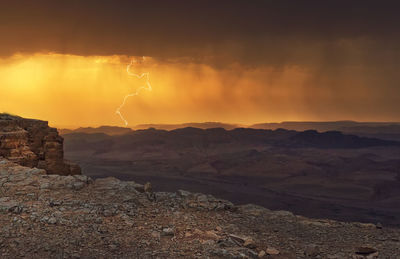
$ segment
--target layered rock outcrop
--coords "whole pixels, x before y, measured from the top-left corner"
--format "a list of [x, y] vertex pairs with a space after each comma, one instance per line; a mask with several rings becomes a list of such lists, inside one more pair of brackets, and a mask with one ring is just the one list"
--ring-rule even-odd
[[58, 134], [57, 129], [48, 126], [48, 122], [39, 120], [21, 118], [17, 116], [13, 116], [6, 114], [0, 114], [0, 155], [11, 161], [27, 167], [36, 167], [41, 169], [45, 169], [48, 174], [75, 175], [81, 173], [80, 167], [73, 163], [64, 160], [63, 147], [63, 138]]

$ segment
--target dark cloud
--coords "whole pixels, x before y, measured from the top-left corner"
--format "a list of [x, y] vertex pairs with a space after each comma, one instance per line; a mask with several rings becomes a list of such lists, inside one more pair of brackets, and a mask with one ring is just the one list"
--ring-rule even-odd
[[[381, 120], [385, 119], [400, 120], [400, 74], [398, 70], [400, 63], [400, 29], [399, 1], [355, 0], [200, 0], [158, 0], [135, 1], [131, 0], [0, 0], [0, 58], [19, 53], [53, 52], [80, 55], [121, 55], [154, 57], [156, 61], [170, 62], [192, 73], [201, 73], [185, 63], [203, 63], [218, 68], [218, 75], [222, 77], [219, 91], [223, 93], [217, 101], [207, 102], [207, 107], [219, 108], [232, 105], [232, 87], [246, 89], [241, 80], [259, 69], [267, 71], [257, 81], [257, 94], [249, 104], [262, 108], [264, 104], [268, 105], [274, 97], [272, 93], [281, 92], [286, 93], [277, 100], [272, 100], [273, 105], [264, 107], [267, 111], [290, 109], [296, 112], [302, 109], [305, 115], [315, 114], [312, 118], [329, 119]], [[307, 75], [307, 80], [299, 82], [285, 78], [294, 75], [286, 72], [298, 70]], [[274, 90], [270, 88], [274, 81], [279, 82]]]
[[34, 52], [47, 51], [83, 55], [107, 55], [118, 54], [156, 57], [161, 59], [182, 58], [188, 60], [214, 62], [216, 65], [228, 62], [239, 62], [250, 65], [267, 64], [277, 65], [284, 64], [311, 64], [325, 63], [333, 65], [355, 63], [392, 63], [398, 60], [399, 36], [397, 32], [400, 24], [399, 7], [398, 1], [359, 1], [325, 0], [293, 1], [283, 0], [275, 1], [265, 0], [261, 1], [255, 0], [250, 1], [224, 0], [181, 1], [171, 0], [149, 1], [59, 0], [11, 1], [1, 1], [0, 14], [0, 55], [10, 55], [16, 52]]
[[[325, 113], [327, 109], [346, 109], [370, 112], [381, 111], [392, 118], [400, 106], [400, 77], [397, 71], [400, 64], [400, 17], [398, 13], [400, 2], [396, 1], [301, 0], [250, 0], [203, 0], [199, 1], [155, 0], [140, 1], [112, 0], [47, 0], [19, 0], [1, 1], [0, 12], [0, 56], [7, 56], [17, 53], [52, 52], [82, 55], [114, 55], [151, 56], [159, 60], [182, 63], [195, 62], [209, 64], [222, 69], [234, 63], [240, 63], [242, 67], [272, 66], [278, 71], [288, 66], [298, 66], [308, 70], [311, 75], [305, 87], [310, 94], [309, 104], [317, 102], [312, 108]], [[313, 99], [313, 93], [318, 92], [320, 87], [330, 94], [328, 100]]]

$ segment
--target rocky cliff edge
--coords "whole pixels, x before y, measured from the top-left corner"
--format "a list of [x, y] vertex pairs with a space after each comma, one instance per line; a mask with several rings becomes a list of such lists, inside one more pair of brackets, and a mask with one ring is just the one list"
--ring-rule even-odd
[[48, 174], [73, 175], [80, 174], [81, 170], [79, 166], [73, 163], [64, 160], [63, 149], [63, 138], [58, 134], [57, 129], [49, 127], [47, 122], [38, 120], [21, 118], [17, 116], [13, 116], [6, 114], [0, 114], [0, 155], [12, 161], [24, 166], [45, 169]]
[[273, 211], [254, 205], [235, 206], [229, 201], [221, 200], [209, 195], [179, 191], [175, 193], [152, 192], [150, 183], [143, 185], [130, 181], [121, 181], [113, 177], [93, 180], [83, 175], [66, 176], [56, 175], [49, 175], [42, 169], [23, 167], [4, 159], [0, 159], [0, 258], [200, 258], [354, 258], [397, 258], [400, 254], [400, 230], [375, 224], [348, 223], [326, 220], [316, 220], [294, 215], [286, 211]]

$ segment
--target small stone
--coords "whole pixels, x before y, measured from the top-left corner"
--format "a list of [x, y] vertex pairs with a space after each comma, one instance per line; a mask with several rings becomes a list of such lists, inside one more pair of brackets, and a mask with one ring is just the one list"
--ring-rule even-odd
[[229, 237], [233, 240], [240, 243], [241, 244], [243, 244], [246, 240], [246, 238], [236, 235], [232, 234], [230, 234]]
[[262, 250], [258, 253], [258, 257], [261, 258], [265, 256], [266, 254], [267, 253], [263, 250]]
[[83, 182], [75, 182], [72, 184], [72, 188], [75, 190], [79, 190], [85, 187], [86, 184]]
[[131, 184], [136, 191], [142, 193], [144, 192], [144, 186], [141, 184], [136, 183], [132, 182]]
[[319, 252], [319, 248], [318, 246], [314, 244], [309, 244], [311, 245], [306, 246], [304, 253], [306, 256], [310, 256], [312, 257], [318, 255], [320, 251]]
[[87, 183], [91, 181], [92, 180], [88, 177], [84, 175], [73, 175], [74, 178], [82, 182], [83, 182]]
[[376, 225], [377, 230], [378, 229], [382, 229], [383, 227], [383, 226], [379, 221]]
[[21, 214], [23, 210], [23, 207], [21, 206], [15, 206], [11, 208], [7, 211], [14, 213], [15, 214]]
[[49, 202], [49, 206], [51, 207], [58, 206], [62, 205], [62, 202], [60, 201], [52, 200]]
[[153, 231], [151, 234], [152, 237], [158, 239], [160, 238], [160, 233], [157, 231]]
[[256, 245], [253, 239], [249, 238], [250, 239], [246, 239], [243, 245], [244, 247], [252, 249], [256, 248]]
[[369, 246], [359, 246], [361, 247], [357, 247], [355, 252], [357, 253], [355, 254], [366, 255], [372, 254], [378, 251], [374, 248]]
[[223, 229], [219, 226], [218, 225], [215, 229], [216, 231], [221, 232], [222, 230]]
[[106, 217], [110, 217], [113, 216], [117, 214], [115, 210], [110, 209], [106, 209], [103, 211], [103, 215]]
[[195, 229], [194, 232], [194, 234], [199, 235], [203, 235], [204, 232], [198, 229]]
[[183, 190], [178, 190], [177, 193], [180, 197], [185, 198], [189, 196], [190, 196], [191, 193], [187, 191]]
[[197, 201], [200, 202], [205, 202], [203, 203], [208, 202], [208, 197], [205, 195], [203, 194], [201, 194], [197, 196]]
[[377, 259], [379, 255], [379, 252], [374, 252], [376, 253], [369, 254], [367, 257], [366, 255], [366, 259]]
[[54, 217], [50, 217], [47, 222], [50, 224], [56, 224], [57, 223], [57, 219]]
[[163, 228], [162, 233], [163, 236], [173, 236], [174, 234], [174, 230], [171, 228]]
[[210, 246], [215, 244], [215, 241], [213, 240], [206, 240], [201, 242], [203, 243], [201, 244], [205, 245], [209, 245]]
[[204, 231], [204, 236], [207, 238], [215, 240], [218, 240], [220, 237], [213, 231], [206, 231], [205, 233]]
[[266, 253], [269, 255], [277, 255], [281, 252], [275, 248], [271, 247], [270, 247], [266, 249]]
[[143, 189], [144, 187], [144, 192], [152, 192], [152, 188], [151, 183], [148, 182], [144, 184]]

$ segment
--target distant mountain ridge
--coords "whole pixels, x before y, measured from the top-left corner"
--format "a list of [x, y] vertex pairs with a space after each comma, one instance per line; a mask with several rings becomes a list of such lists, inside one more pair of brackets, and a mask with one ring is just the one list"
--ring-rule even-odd
[[199, 123], [191, 122], [193, 123], [172, 124], [140, 124], [135, 126], [134, 129], [145, 129], [152, 128], [166, 130], [171, 130], [190, 127], [203, 129], [216, 128], [223, 128], [227, 130], [245, 126], [237, 124], [232, 124], [217, 122], [203, 122]]
[[[80, 148], [88, 147], [90, 143], [84, 143], [81, 139], [95, 143], [106, 146], [110, 149], [119, 147], [118, 148], [123, 150], [132, 146], [144, 145], [185, 146], [196, 146], [230, 144], [253, 145], [268, 145], [294, 148], [299, 147], [328, 148], [359, 148], [379, 146], [400, 146], [400, 142], [396, 141], [384, 140], [353, 135], [347, 135], [337, 131], [330, 131], [321, 133], [314, 130], [310, 130], [301, 132], [283, 129], [271, 130], [244, 128], [237, 128], [230, 130], [226, 130], [222, 128], [200, 129], [198, 128], [189, 127], [168, 131], [151, 128], [143, 130], [132, 130], [127, 134], [111, 136], [107, 134], [96, 133], [80, 132], [65, 134], [63, 137], [69, 140]], [[73, 140], [79, 140], [75, 143]]]
[[171, 124], [141, 124], [137, 125], [132, 128], [115, 126], [86, 127], [80, 127], [76, 129], [58, 129], [59, 133], [62, 135], [73, 133], [87, 133], [91, 134], [96, 133], [103, 133], [109, 135], [121, 135], [133, 132], [133, 130], [142, 130], [152, 128], [162, 130], [173, 130], [181, 128], [185, 128], [190, 127], [203, 129], [216, 128], [223, 128], [228, 130], [240, 127], [244, 127], [238, 124], [231, 124], [216, 122], [205, 122], [201, 123], [193, 123]]
[[320, 132], [333, 131], [339, 131], [348, 134], [356, 135], [362, 137], [379, 138], [379, 139], [400, 141], [400, 122], [367, 122], [345, 121], [319, 122], [296, 122], [286, 121], [288, 122], [274, 123], [264, 123], [251, 125], [250, 128], [268, 129], [272, 129], [272, 130], [280, 128], [291, 130], [303, 131], [308, 130], [315, 130]]
[[216, 122], [193, 123], [173, 124], [141, 124], [131, 128], [112, 126], [101, 126], [96, 128], [90, 127], [81, 127], [73, 130], [69, 129], [59, 129], [59, 133], [62, 135], [73, 133], [103, 133], [111, 136], [116, 135], [122, 135], [131, 133], [135, 130], [142, 130], [152, 128], [160, 130], [167, 130], [169, 131], [189, 127], [202, 129], [221, 128], [228, 130], [232, 130], [236, 128], [268, 129], [270, 130], [283, 129], [300, 131], [315, 130], [319, 132], [334, 131], [339, 131], [348, 134], [356, 135], [362, 137], [379, 138], [379, 139], [400, 141], [400, 123], [396, 122], [364, 122], [348, 121], [314, 122], [306, 122], [286, 121], [288, 122], [254, 124], [250, 126], [246, 126], [237, 124], [232, 124]]
[[96, 128], [92, 127], [81, 127], [73, 130], [71, 129], [58, 129], [59, 133], [59, 134], [63, 135], [73, 133], [86, 133], [90, 134], [97, 133], [103, 133], [109, 135], [121, 135], [126, 134], [132, 132], [131, 128], [120, 127], [116, 126], [101, 126]]
[[385, 127], [389, 126], [394, 125], [400, 126], [400, 122], [365, 122], [349, 121], [343, 120], [345, 121], [286, 121], [278, 123], [264, 123], [254, 124], [250, 126], [250, 128], [271, 129], [285, 128], [286, 129], [301, 131], [307, 130], [328, 131], [340, 131], [355, 127], [361, 128], [366, 127]]

